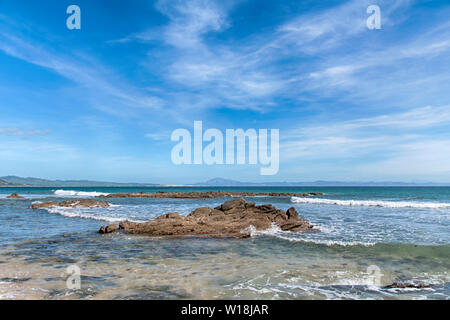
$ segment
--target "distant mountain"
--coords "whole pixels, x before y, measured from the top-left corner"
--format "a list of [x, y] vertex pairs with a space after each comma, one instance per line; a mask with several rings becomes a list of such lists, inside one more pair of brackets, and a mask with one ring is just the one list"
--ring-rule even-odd
[[[6, 176], [4, 177], [0, 177], [0, 186], [9, 186], [14, 185], [31, 186], [54, 187], [119, 187], [125, 187], [129, 186], [132, 187], [134, 186], [139, 187], [152, 186], [156, 186], [157, 184], [126, 183], [104, 182], [100, 181], [78, 180], [50, 180], [38, 178], [28, 177], [26, 178], [14, 176]], [[3, 185], [2, 181], [7, 184]]]
[[[220, 178], [215, 178], [204, 182], [192, 184], [195, 186], [228, 187], [239, 186], [256, 187], [260, 186], [281, 187], [327, 187], [331, 186], [340, 187], [365, 186], [383, 186], [385, 187], [392, 186], [450, 186], [450, 183], [434, 183], [430, 182], [422, 183], [390, 182], [356, 182], [328, 181], [300, 182], [243, 182], [235, 180]], [[52, 180], [29, 177], [26, 178], [15, 176], [0, 177], [0, 187], [29, 186], [52, 187], [141, 187], [164, 186], [160, 184], [138, 183], [123, 183], [83, 180]]]
[[199, 186], [257, 186], [261, 184], [257, 183], [242, 182], [234, 180], [219, 178], [214, 178], [202, 183], [197, 183], [194, 185]]
[[0, 187], [3, 186], [12, 186], [15, 185], [11, 183], [4, 180], [0, 179]]
[[374, 186], [372, 187], [382, 186], [386, 187], [393, 186], [399, 186], [397, 187], [406, 186], [450, 186], [450, 183], [436, 183], [430, 182], [418, 183], [410, 182], [412, 183], [402, 182], [392, 182], [388, 181], [382, 182], [360, 182], [356, 181], [352, 182], [334, 181], [324, 181], [302, 182], [266, 182], [262, 183], [248, 182], [243, 182], [234, 180], [219, 178], [215, 178], [205, 182], [197, 183], [196, 182], [195, 186], [268, 186], [291, 187], [303, 187], [301, 186], [310, 187], [334, 187], [332, 186], [339, 187], [366, 186]]

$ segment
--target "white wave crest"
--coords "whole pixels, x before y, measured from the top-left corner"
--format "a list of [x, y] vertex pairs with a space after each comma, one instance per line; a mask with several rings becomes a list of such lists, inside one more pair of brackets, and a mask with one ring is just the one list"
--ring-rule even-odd
[[80, 196], [89, 197], [104, 196], [109, 195], [109, 193], [91, 192], [78, 191], [68, 190], [56, 190], [54, 193], [55, 195], [60, 196], [66, 197], [67, 196]]
[[277, 238], [292, 242], [313, 243], [311, 244], [323, 245], [331, 247], [335, 246], [348, 247], [356, 246], [371, 247], [376, 245], [377, 243], [373, 242], [353, 241], [328, 240], [326, 239], [317, 239], [297, 238], [281, 235], [277, 235], [276, 234]]
[[117, 223], [123, 221], [127, 221], [140, 223], [145, 221], [130, 219], [123, 215], [118, 214], [110, 210], [101, 210], [105, 208], [76, 208], [78, 209], [68, 208], [52, 207], [50, 208], [43, 208], [50, 213], [57, 214], [67, 217], [71, 218], [75, 218], [90, 219], [100, 221], [104, 221], [112, 223]]
[[269, 229], [263, 230], [258, 230], [252, 225], [251, 224], [248, 228], [241, 230], [241, 233], [250, 233], [250, 236], [253, 237], [261, 235], [270, 235], [274, 236], [278, 234], [283, 232], [279, 226], [278, 226], [274, 223], [273, 222], [271, 226]]
[[450, 203], [430, 202], [420, 202], [398, 201], [388, 201], [366, 200], [334, 200], [330, 199], [308, 198], [292, 197], [290, 201], [294, 203], [313, 204], [325, 204], [329, 205], [352, 206], [363, 206], [376, 207], [399, 208], [426, 208], [430, 209], [445, 208], [450, 208]]
[[345, 246], [343, 247], [352, 246], [358, 246], [371, 247], [377, 244], [373, 242], [347, 241], [343, 241], [323, 239], [310, 239], [302, 237], [293, 236], [291, 232], [286, 231], [282, 231], [280, 227], [273, 223], [269, 229], [263, 230], [258, 230], [252, 225], [245, 229], [241, 231], [242, 233], [246, 232], [250, 233], [250, 237], [265, 236], [272, 236], [284, 240], [291, 242], [297, 242], [310, 243], [329, 246]]
[[50, 213], [54, 214], [58, 214], [70, 218], [75, 218], [90, 219], [100, 221], [105, 221], [111, 223], [117, 223], [123, 221], [127, 221], [140, 223], [145, 221], [135, 219], [131, 219], [126, 215], [117, 210], [122, 206], [118, 205], [112, 205], [107, 208], [76, 208], [56, 207], [42, 208]]
[[122, 218], [117, 218], [105, 216], [89, 214], [89, 213], [81, 211], [82, 210], [76, 210], [64, 208], [44, 208], [50, 213], [59, 214], [66, 217], [73, 218], [93, 219], [94, 220], [111, 222], [111, 223], [115, 222], [119, 222], [123, 220]]

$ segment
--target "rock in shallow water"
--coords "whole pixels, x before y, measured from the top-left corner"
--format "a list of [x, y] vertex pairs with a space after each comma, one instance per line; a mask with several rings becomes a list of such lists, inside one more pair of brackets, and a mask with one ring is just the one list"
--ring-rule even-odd
[[58, 206], [58, 204], [57, 202], [49, 201], [47, 202], [41, 202], [33, 203], [30, 208], [33, 209], [40, 209], [54, 207]]
[[17, 193], [13, 193], [6, 198], [10, 199], [25, 199]]
[[106, 226], [102, 226], [99, 231], [100, 234], [107, 234], [116, 232], [118, 229], [117, 225], [113, 224]]
[[293, 196], [300, 197], [321, 196], [324, 194], [320, 192], [296, 193], [278, 193], [274, 192], [264, 193], [242, 192], [217, 192], [213, 191], [203, 192], [164, 192], [160, 191], [156, 193], [147, 193], [143, 192], [133, 193], [119, 193], [97, 196], [100, 198], [167, 198], [190, 199], [205, 199], [227, 197], [252, 197], [256, 196], [279, 197], [286, 197]]
[[[290, 208], [287, 212], [277, 209], [271, 205], [266, 205], [256, 206], [255, 203], [247, 203], [244, 199], [240, 198], [228, 201], [214, 209], [206, 207], [196, 209], [186, 217], [182, 216], [177, 213], [168, 213], [148, 222], [142, 223], [137, 223], [125, 221], [120, 222], [119, 228], [129, 234], [143, 234], [151, 236], [199, 236], [213, 238], [224, 238], [228, 237], [237, 238], [245, 238], [250, 237], [249, 227], [252, 226], [257, 230], [265, 230], [271, 228], [274, 224], [285, 231], [298, 232], [321, 232], [299, 216], [295, 208]], [[106, 227], [102, 227], [101, 231], [106, 231]]]
[[420, 283], [419, 284], [413, 283], [405, 283], [395, 282], [383, 288], [388, 289], [401, 289], [410, 288], [419, 289], [430, 288], [434, 286], [432, 284], [428, 284]]
[[78, 200], [63, 201], [59, 203], [51, 201], [47, 202], [39, 202], [32, 204], [31, 209], [37, 209], [54, 207], [77, 208], [103, 208], [111, 206], [108, 202], [104, 201], [100, 201], [88, 199], [80, 199]]

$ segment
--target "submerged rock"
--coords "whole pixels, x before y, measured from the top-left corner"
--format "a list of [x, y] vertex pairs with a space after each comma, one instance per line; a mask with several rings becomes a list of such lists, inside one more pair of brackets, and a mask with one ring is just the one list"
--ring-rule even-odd
[[166, 192], [160, 191], [156, 193], [146, 193], [142, 192], [132, 193], [118, 193], [98, 196], [104, 198], [169, 198], [192, 199], [217, 198], [226, 197], [252, 197], [256, 196], [279, 197], [283, 197], [294, 196], [299, 197], [320, 196], [324, 194], [319, 192], [301, 193], [278, 193], [274, 192], [266, 193], [240, 192]]
[[104, 201], [100, 201], [88, 199], [80, 199], [78, 200], [63, 201], [59, 203], [51, 201], [45, 202], [39, 202], [32, 204], [31, 209], [37, 209], [53, 207], [77, 208], [103, 208], [111, 206], [108, 202]]
[[10, 199], [25, 199], [17, 193], [13, 193], [6, 198]]
[[238, 238], [243, 238], [250, 237], [250, 226], [257, 230], [265, 230], [270, 228], [274, 225], [278, 226], [281, 230], [295, 232], [320, 232], [320, 230], [316, 229], [304, 219], [299, 217], [295, 208], [290, 208], [287, 212], [280, 210], [269, 204], [258, 206], [253, 203], [246, 202], [243, 198], [228, 201], [214, 209], [207, 207], [198, 208], [185, 217], [175, 212], [165, 214], [151, 221], [143, 223], [137, 223], [125, 221], [120, 222], [119, 228], [129, 234], [143, 234], [151, 236], [200, 236], [214, 238], [223, 238], [227, 237]]

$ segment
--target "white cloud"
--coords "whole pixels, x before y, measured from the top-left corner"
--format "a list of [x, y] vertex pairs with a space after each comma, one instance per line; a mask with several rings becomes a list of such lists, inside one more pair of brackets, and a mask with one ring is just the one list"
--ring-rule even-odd
[[[399, 96], [408, 85], [416, 87], [421, 84], [405, 83], [403, 74], [397, 72], [391, 81], [378, 72], [374, 78], [372, 74], [373, 70], [380, 67], [394, 67], [395, 71], [399, 60], [409, 58], [407, 50], [401, 53], [403, 47], [382, 43], [382, 50], [364, 52], [354, 41], [358, 38], [366, 44], [361, 47], [367, 47], [367, 41], [361, 37], [369, 32], [366, 26], [367, 15], [365, 10], [371, 2], [354, 0], [318, 13], [303, 14], [277, 27], [263, 35], [252, 36], [248, 42], [211, 44], [204, 37], [206, 30], [224, 31], [227, 25], [226, 10], [215, 5], [213, 1], [207, 1], [208, 5], [200, 8], [198, 1], [187, 2], [190, 9], [183, 11], [181, 22], [194, 24], [182, 32], [180, 28], [180, 9], [175, 5], [175, 9], [163, 11], [172, 19], [166, 29], [169, 35], [164, 40], [178, 48], [171, 35], [172, 30], [186, 38], [189, 49], [176, 52], [167, 68], [168, 79], [176, 82], [186, 88], [203, 92], [221, 102], [221, 107], [226, 106], [230, 108], [264, 110], [275, 105], [274, 100], [279, 97], [298, 100], [312, 93], [323, 97], [345, 93], [342, 97], [345, 101], [348, 91], [348, 100], [362, 100], [387, 98], [391, 95]], [[407, 8], [410, 2], [405, 0], [396, 2], [382, 1], [383, 13], [383, 24], [390, 27], [402, 21], [391, 19], [391, 15]], [[412, 49], [422, 47], [427, 43], [418, 41], [406, 47]], [[292, 59], [288, 68], [278, 63], [284, 59]], [[439, 81], [436, 76], [428, 74], [423, 80]], [[429, 46], [443, 51], [446, 45], [442, 44]], [[215, 19], [201, 19], [195, 24], [198, 15], [202, 17], [216, 17]], [[379, 88], [385, 89], [384, 95], [377, 92]], [[306, 62], [298, 57], [311, 57]], [[332, 90], [324, 91], [325, 87]], [[199, 14], [203, 9], [205, 14]], [[337, 49], [340, 54], [336, 57]]]
[[27, 161], [29, 160], [42, 162], [49, 161], [49, 157], [54, 161], [61, 161], [79, 158], [81, 154], [80, 150], [72, 146], [61, 143], [44, 141], [29, 140], [13, 138], [7, 139], [9, 140], [2, 139], [1, 144], [2, 148], [0, 150], [0, 157], [2, 161]]
[[418, 180], [425, 181], [450, 182], [450, 139], [436, 139], [434, 136], [427, 139], [412, 142], [397, 146], [398, 149], [387, 159], [374, 162], [375, 163], [365, 163], [354, 166], [353, 170], [355, 175], [368, 174], [369, 172], [372, 177], [389, 177], [392, 179], [407, 181]]
[[[140, 89], [134, 87], [112, 75], [112, 71], [105, 68], [100, 62], [91, 60], [92, 58], [85, 56], [68, 56], [61, 54], [53, 53], [48, 49], [42, 46], [36, 45], [30, 42], [3, 32], [0, 35], [0, 50], [11, 56], [50, 70], [66, 78], [96, 94], [111, 98], [121, 107], [119, 111], [123, 112], [123, 106], [132, 109], [136, 108], [158, 110], [164, 105], [164, 101], [160, 97], [150, 96], [142, 93]], [[95, 68], [91, 67], [95, 64]]]
[[282, 139], [280, 150], [281, 156], [281, 162], [280, 169], [289, 168], [293, 174], [324, 179], [352, 180], [352, 179], [381, 181], [386, 180], [409, 181], [427, 181], [446, 182], [450, 181], [450, 133], [448, 129], [450, 125], [450, 106], [427, 106], [407, 111], [326, 124], [312, 125], [289, 131], [281, 135]]
[[[291, 50], [295, 48], [297, 52], [303, 52], [311, 54], [326, 50], [332, 49], [338, 46], [345, 45], [345, 40], [351, 37], [353, 37], [366, 30], [366, 21], [365, 10], [369, 1], [351, 1], [339, 6], [334, 7], [318, 14], [318, 13], [302, 15], [282, 25], [278, 29], [278, 37], [267, 47], [276, 48], [289, 46]], [[290, 47], [294, 44], [294, 48]]]
[[219, 5], [219, 2], [204, 0], [193, 0], [189, 1], [179, 0], [173, 1], [161, 0], [157, 2], [156, 7], [164, 14], [169, 17], [171, 21], [164, 31], [164, 40], [168, 43], [176, 47], [187, 48], [202, 44], [201, 36], [208, 32], [215, 31], [220, 31], [227, 27], [226, 14], [224, 7]]
[[[314, 126], [312, 125], [288, 131], [282, 138], [281, 148], [285, 160], [326, 159], [354, 159], [364, 157], [368, 159], [375, 159], [382, 155], [386, 157], [397, 154], [401, 149], [406, 153], [419, 152], [423, 146], [429, 145], [429, 141], [436, 140], [430, 129], [446, 128], [450, 127], [450, 106], [444, 106], [436, 107], [428, 106], [403, 112], [358, 119]], [[442, 142], [445, 150], [445, 134], [440, 134], [439, 138]], [[441, 156], [442, 164], [446, 158]]]
[[50, 130], [30, 129], [21, 129], [13, 127], [9, 127], [11, 128], [0, 128], [0, 135], [17, 136], [31, 136], [46, 135], [49, 131]]
[[[166, 74], [166, 80], [184, 89], [183, 96], [189, 95], [193, 109], [224, 107], [239, 109], [265, 110], [274, 107], [276, 98], [300, 100], [313, 93], [322, 97], [345, 93], [341, 99], [365, 100], [387, 98], [391, 95], [399, 95], [407, 85], [400, 73], [403, 81], [380, 79], [380, 72], [373, 78], [372, 72], [374, 68], [395, 66], [399, 59], [405, 59], [412, 51], [427, 44], [418, 42], [408, 49], [390, 44], [379, 43], [383, 49], [372, 52], [362, 51], [369, 46], [366, 37], [371, 32], [366, 28], [367, 6], [374, 3], [368, 0], [355, 0], [317, 12], [301, 14], [261, 34], [252, 35], [243, 41], [210, 41], [209, 34], [223, 32], [233, 23], [229, 15], [234, 3], [209, 0], [171, 1], [162, 0], [157, 2], [156, 8], [170, 19], [167, 25], [131, 35], [125, 40], [153, 41], [157, 39], [170, 45], [171, 49], [164, 49], [165, 64], [160, 67]], [[410, 5], [410, 0], [395, 1], [381, 1], [383, 26], [390, 28], [404, 21], [398, 17]], [[444, 50], [446, 45], [442, 44], [429, 47]], [[289, 68], [279, 62], [290, 58]], [[383, 95], [375, 91], [381, 87], [386, 90]], [[203, 99], [198, 97], [208, 95], [208, 103]], [[439, 81], [433, 75], [430, 81]], [[302, 57], [309, 57], [305, 63]], [[324, 91], [325, 87], [331, 90]]]
[[144, 137], [151, 139], [151, 140], [160, 141], [165, 139], [169, 139], [169, 136], [165, 134], [157, 133], [149, 133], [144, 135], [146, 136]]

